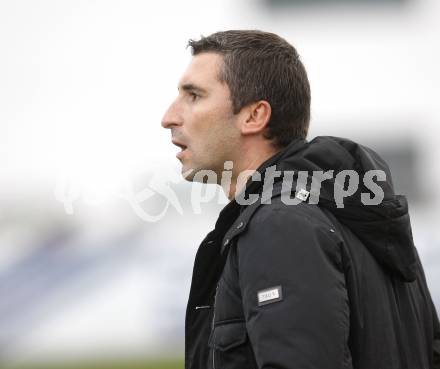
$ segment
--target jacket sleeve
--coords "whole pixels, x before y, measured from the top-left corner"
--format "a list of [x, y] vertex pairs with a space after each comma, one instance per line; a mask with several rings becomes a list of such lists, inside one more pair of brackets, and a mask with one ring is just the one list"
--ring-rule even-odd
[[435, 307], [431, 299], [431, 305], [433, 313], [434, 332], [433, 353], [433, 361], [434, 369], [440, 369], [440, 325]]
[[[320, 369], [340, 369], [345, 367], [350, 359], [347, 343], [349, 331], [349, 306], [340, 257], [339, 245], [335, 232], [322, 223], [296, 215], [293, 211], [283, 208], [264, 207], [259, 209], [250, 223], [247, 230], [240, 238], [237, 245], [240, 290], [242, 294], [245, 318], [249, 337], [259, 369], [293, 369], [297, 368]], [[270, 293], [277, 295], [276, 286], [280, 286], [281, 297], [272, 299]], [[261, 291], [269, 291], [269, 294], [261, 295]]]
[[415, 249], [416, 256], [418, 264], [420, 268], [421, 279], [421, 283], [423, 290], [423, 295], [426, 296], [427, 301], [426, 302], [429, 306], [432, 319], [433, 340], [432, 345], [433, 349], [432, 356], [433, 365], [433, 369], [440, 369], [440, 324], [437, 313], [436, 308], [434, 304], [428, 287], [426, 278], [424, 270], [417, 249]]

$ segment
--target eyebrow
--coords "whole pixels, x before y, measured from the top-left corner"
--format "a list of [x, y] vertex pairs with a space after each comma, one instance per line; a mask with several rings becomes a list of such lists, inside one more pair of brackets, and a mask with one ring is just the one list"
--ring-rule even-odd
[[191, 83], [188, 83], [184, 84], [179, 87], [178, 86], [178, 90], [180, 90], [180, 88], [187, 92], [195, 92], [206, 93], [207, 91], [202, 88], [195, 85]]

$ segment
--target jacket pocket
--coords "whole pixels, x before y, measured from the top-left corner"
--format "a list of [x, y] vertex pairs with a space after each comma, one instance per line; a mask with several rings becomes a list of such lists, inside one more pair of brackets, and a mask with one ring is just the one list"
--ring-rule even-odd
[[228, 321], [226, 322], [217, 323], [214, 327], [211, 333], [208, 344], [210, 348], [210, 362], [208, 367], [215, 369], [255, 369], [256, 367], [254, 356], [248, 338], [245, 322], [243, 321]]

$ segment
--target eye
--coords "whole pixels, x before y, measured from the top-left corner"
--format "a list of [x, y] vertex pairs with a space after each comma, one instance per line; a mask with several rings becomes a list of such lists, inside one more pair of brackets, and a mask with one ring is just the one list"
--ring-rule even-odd
[[194, 92], [189, 92], [190, 98], [192, 102], [193, 100], [193, 102], [197, 100], [199, 97], [200, 99], [200, 95], [199, 95]]

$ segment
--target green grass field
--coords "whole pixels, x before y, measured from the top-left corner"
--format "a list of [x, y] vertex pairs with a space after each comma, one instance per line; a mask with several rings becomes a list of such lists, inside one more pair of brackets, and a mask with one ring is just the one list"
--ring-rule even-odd
[[28, 364], [19, 366], [9, 366], [0, 364], [0, 369], [182, 369], [184, 366], [183, 359], [175, 359], [173, 360], [157, 360], [153, 361], [143, 360], [130, 361], [88, 362], [51, 363]]

